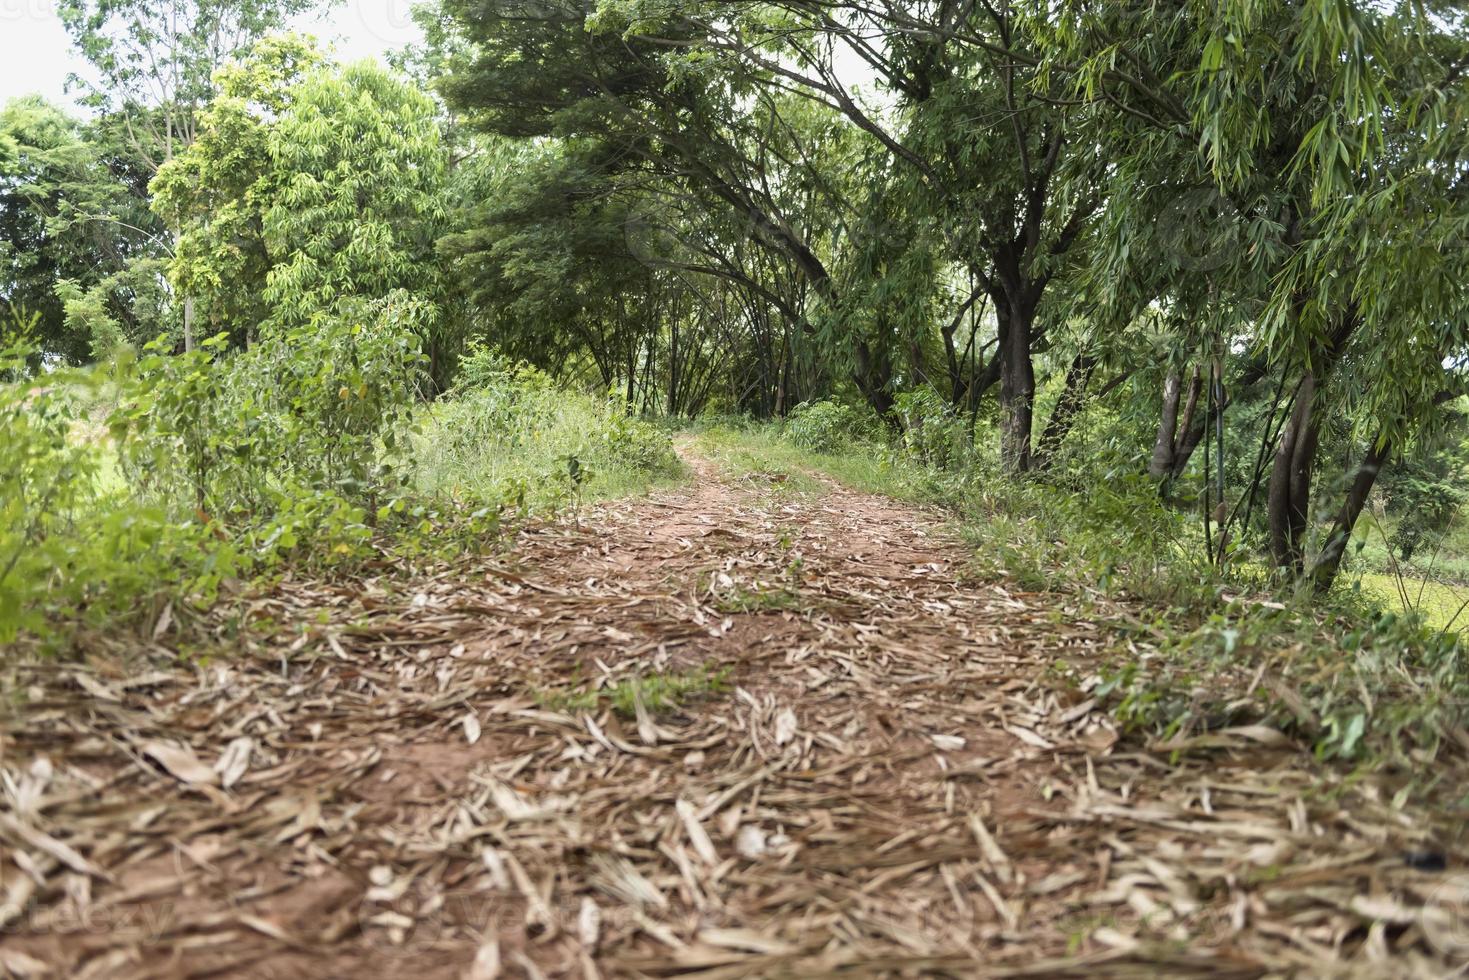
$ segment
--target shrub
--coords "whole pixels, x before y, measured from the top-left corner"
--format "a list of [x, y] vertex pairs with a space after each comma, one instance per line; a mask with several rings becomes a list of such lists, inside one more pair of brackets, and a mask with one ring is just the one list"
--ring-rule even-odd
[[0, 390], [0, 642], [12, 641], [19, 630], [36, 627], [54, 569], [65, 563], [66, 556], [58, 545], [86, 505], [83, 489], [91, 484], [97, 463], [91, 454], [69, 440], [71, 423], [52, 379], [36, 379], [28, 368], [37, 351], [23, 340], [13, 341], [0, 350], [0, 377], [7, 381]]
[[421, 359], [413, 332], [379, 309], [364, 308], [358, 316], [318, 316], [309, 326], [274, 332], [246, 352], [227, 355], [225, 334], [211, 339], [189, 354], [167, 354], [165, 340], [151, 344], [113, 419], [114, 433], [125, 437], [124, 461], [130, 476], [146, 494], [174, 500], [182, 493], [205, 518], [254, 522], [291, 507], [302, 491], [331, 493], [370, 509], [391, 478], [380, 449], [392, 449], [414, 410]]
[[197, 521], [176, 519], [168, 510], [103, 484], [106, 445], [95, 438], [75, 412], [75, 393], [95, 391], [109, 381], [103, 369], [57, 370], [38, 376], [26, 366], [35, 361], [35, 349], [20, 341], [0, 350], [0, 429], [0, 643], [11, 643], [22, 633], [47, 635], [49, 622], [65, 618], [81, 623], [108, 620], [131, 621], [157, 613], [151, 598], [164, 592], [212, 593], [220, 581], [236, 572], [236, 555], [229, 543], [215, 538]]
[[903, 431], [903, 446], [909, 453], [928, 465], [942, 469], [958, 464], [966, 456], [969, 443], [969, 431], [965, 421], [951, 405], [930, 388], [924, 387], [912, 392], [900, 393], [895, 400], [894, 410], [898, 415]]
[[[285, 557], [320, 566], [366, 555], [372, 543], [394, 546], [374, 524], [385, 517], [406, 541], [434, 515], [404, 498], [391, 451], [414, 413], [420, 357], [413, 333], [381, 308], [362, 308], [358, 317], [320, 318], [307, 328], [272, 334], [248, 351], [229, 354], [221, 337], [185, 354], [170, 354], [167, 340], [150, 345], [141, 361], [119, 360], [112, 375], [105, 368], [41, 371], [33, 347], [15, 343], [1, 351], [0, 423], [0, 643], [30, 633], [56, 645], [78, 624], [151, 624], [167, 601], [211, 602], [224, 579], [266, 570]], [[80, 411], [103, 388], [116, 400], [103, 436]]]
[[[137, 362], [121, 359], [114, 369], [45, 370], [33, 346], [13, 342], [0, 356], [0, 643], [28, 634], [57, 649], [86, 623], [151, 627], [168, 603], [209, 604], [227, 579], [262, 574], [289, 560], [293, 568], [325, 569], [380, 557], [437, 556], [497, 544], [503, 507], [554, 505], [583, 495], [639, 486], [679, 469], [669, 436], [610, 402], [555, 388], [544, 375], [481, 352], [468, 358], [466, 383], [450, 398], [427, 410], [417, 395], [422, 372], [421, 346], [400, 303], [358, 307], [357, 315], [319, 317], [307, 328], [273, 331], [248, 351], [230, 353], [222, 336], [175, 355], [161, 339]], [[115, 404], [103, 429], [82, 414], [106, 388]]]
[[817, 453], [837, 453], [847, 448], [855, 441], [862, 441], [870, 437], [870, 424], [861, 412], [847, 405], [831, 399], [804, 403], [795, 407], [787, 417], [784, 424], [784, 434], [796, 446]]

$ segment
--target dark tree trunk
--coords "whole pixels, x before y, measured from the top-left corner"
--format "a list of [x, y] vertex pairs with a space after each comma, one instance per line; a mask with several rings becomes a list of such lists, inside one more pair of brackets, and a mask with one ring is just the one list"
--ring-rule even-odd
[[1270, 476], [1267, 497], [1267, 512], [1271, 558], [1276, 567], [1297, 577], [1304, 572], [1304, 555], [1302, 539], [1308, 517], [1312, 468], [1319, 432], [1315, 411], [1316, 377], [1309, 370], [1303, 379], [1291, 416], [1282, 430]]
[[857, 341], [855, 348], [856, 362], [853, 379], [866, 400], [876, 413], [885, 418], [889, 415], [894, 402], [891, 386], [892, 371], [890, 359], [884, 351], [875, 352], [866, 341]]
[[1034, 307], [1028, 296], [1006, 297], [1003, 307], [997, 304], [999, 319], [999, 348], [996, 355], [1000, 365], [1000, 441], [1002, 462], [1011, 473], [1022, 473], [1031, 469], [1035, 379], [1031, 353]]
[[[1206, 410], [1204, 417], [1199, 418], [1196, 413], [1197, 404], [1203, 388], [1203, 377], [1196, 366], [1193, 372], [1182, 418], [1179, 423], [1177, 440], [1174, 447], [1172, 468], [1168, 477], [1171, 482], [1181, 477], [1198, 445], [1202, 441], [1215, 417], [1213, 412]], [[1248, 364], [1235, 385], [1242, 390], [1258, 383], [1265, 373], [1265, 362], [1261, 360]], [[1217, 407], [1216, 411], [1222, 411], [1232, 403], [1232, 396], [1227, 394], [1222, 405]]]
[[1050, 467], [1059, 449], [1080, 415], [1086, 401], [1087, 389], [1097, 364], [1097, 358], [1084, 354], [1077, 354], [1068, 369], [1063, 390], [1042, 433], [1033, 462], [1035, 468], [1043, 470]]
[[776, 394], [775, 414], [777, 418], [784, 418], [788, 412], [787, 402], [791, 365], [788, 347], [783, 349], [783, 357], [780, 369], [780, 378]]
[[1302, 540], [1307, 522], [1316, 451], [1319, 443], [1320, 421], [1317, 409], [1325, 386], [1360, 320], [1355, 308], [1346, 308], [1335, 318], [1330, 334], [1309, 358], [1290, 418], [1282, 430], [1267, 489], [1267, 518], [1272, 556], [1275, 566], [1299, 578], [1305, 574], [1305, 558]]
[[1391, 442], [1380, 435], [1369, 448], [1357, 470], [1325, 544], [1312, 567], [1311, 574], [1315, 591], [1319, 596], [1329, 591], [1337, 576], [1355, 524], [1365, 506], [1373, 487], [1391, 452]]
[[940, 331], [944, 345], [951, 403], [957, 406], [962, 402], [966, 386], [961, 357], [954, 343], [955, 330], [950, 326]]

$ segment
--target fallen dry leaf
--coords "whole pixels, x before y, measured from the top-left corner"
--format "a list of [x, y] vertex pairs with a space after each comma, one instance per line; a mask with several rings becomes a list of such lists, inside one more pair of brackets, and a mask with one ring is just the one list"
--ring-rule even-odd
[[220, 783], [220, 775], [213, 769], [201, 762], [191, 749], [185, 746], [157, 741], [150, 741], [140, 745], [140, 751], [160, 763], [167, 772], [183, 782], [193, 785], [216, 785]]

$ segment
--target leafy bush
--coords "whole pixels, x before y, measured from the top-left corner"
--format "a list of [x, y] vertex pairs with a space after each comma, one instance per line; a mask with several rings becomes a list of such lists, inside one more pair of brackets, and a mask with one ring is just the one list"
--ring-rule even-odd
[[0, 643], [11, 643], [22, 633], [44, 635], [51, 620], [68, 619], [79, 623], [148, 618], [159, 611], [147, 599], [168, 591], [209, 594], [238, 568], [236, 554], [229, 542], [216, 539], [198, 520], [178, 519], [165, 508], [130, 495], [124, 488], [108, 487], [103, 477], [106, 449], [76, 410], [76, 392], [93, 392], [110, 381], [103, 369], [59, 370], [36, 376], [28, 366], [36, 351], [22, 340], [0, 349], [0, 438]]
[[795, 407], [785, 420], [783, 432], [790, 441], [801, 448], [818, 453], [838, 453], [848, 448], [856, 441], [862, 441], [870, 436], [871, 427], [864, 414], [850, 406], [834, 400], [824, 400], [803, 403]]
[[151, 344], [113, 419], [113, 433], [123, 437], [125, 467], [143, 492], [167, 499], [184, 490], [196, 511], [210, 519], [256, 521], [289, 507], [305, 488], [370, 507], [391, 478], [379, 448], [392, 449], [412, 414], [421, 357], [413, 333], [378, 309], [364, 309], [358, 317], [318, 316], [310, 326], [272, 333], [245, 353], [225, 355], [226, 337], [220, 334], [185, 355], [168, 354], [165, 341]]
[[1463, 482], [1463, 447], [1455, 446], [1453, 451], [1440, 450], [1419, 458], [1412, 457], [1403, 461], [1384, 483], [1389, 499], [1389, 510], [1398, 520], [1391, 542], [1404, 562], [1411, 560], [1421, 544], [1446, 531], [1469, 496]]
[[71, 422], [57, 396], [57, 389], [31, 377], [28, 365], [36, 349], [17, 339], [0, 351], [0, 377], [7, 382], [0, 390], [0, 642], [10, 642], [21, 628], [35, 628], [41, 615], [52, 572], [65, 559], [55, 546], [87, 504], [81, 489], [91, 484], [97, 463], [91, 455], [70, 442]]
[[924, 387], [912, 392], [901, 393], [896, 397], [894, 409], [898, 415], [903, 430], [902, 445], [907, 452], [926, 464], [943, 470], [958, 464], [969, 456], [969, 430], [965, 419], [958, 415], [953, 406], [930, 388]]
[[[59, 646], [77, 626], [106, 621], [109, 626], [150, 625], [168, 602], [211, 602], [224, 580], [268, 571], [283, 560], [318, 567], [366, 558], [385, 550], [412, 552], [494, 538], [499, 508], [441, 513], [411, 490], [403, 436], [417, 410], [421, 346], [397, 310], [380, 303], [352, 317], [320, 317], [309, 327], [271, 333], [248, 351], [229, 355], [219, 337], [186, 354], [168, 353], [166, 340], [150, 346], [139, 363], [122, 358], [113, 369], [41, 370], [33, 347], [13, 342], [0, 356], [0, 509], [0, 643], [27, 633]], [[104, 387], [115, 405], [104, 428], [81, 412]]]

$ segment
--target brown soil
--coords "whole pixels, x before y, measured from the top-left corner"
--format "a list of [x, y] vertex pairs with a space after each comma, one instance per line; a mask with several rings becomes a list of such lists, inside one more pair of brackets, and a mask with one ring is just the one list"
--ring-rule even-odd
[[[777, 478], [728, 476], [696, 457], [690, 485], [524, 531], [508, 559], [467, 559], [429, 575], [337, 583], [288, 582], [242, 603], [247, 628], [219, 619], [221, 656], [183, 666], [35, 663], [9, 667], [15, 698], [2, 730], [0, 973], [80, 977], [696, 977], [1444, 975], [1469, 954], [1460, 844], [1422, 815], [1402, 812], [1269, 730], [1227, 730], [1181, 758], [1120, 736], [1090, 696], [1092, 670], [1119, 635], [1054, 597], [964, 579], [966, 556], [935, 514], [836, 487], [804, 494]], [[643, 676], [693, 677], [703, 670], [725, 683], [627, 718], [583, 693]], [[1415, 870], [1403, 857], [1412, 851], [1446, 855], [1448, 871]]]

